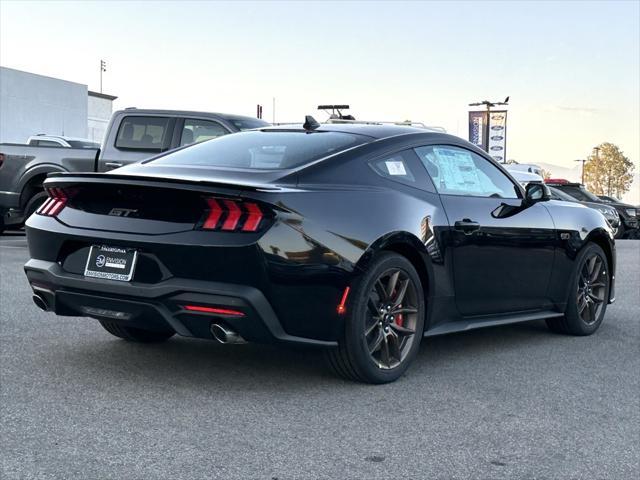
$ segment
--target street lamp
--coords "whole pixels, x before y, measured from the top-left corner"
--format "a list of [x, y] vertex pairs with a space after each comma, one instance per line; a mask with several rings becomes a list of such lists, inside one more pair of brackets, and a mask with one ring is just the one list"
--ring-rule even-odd
[[488, 113], [490, 113], [490, 109], [495, 106], [502, 105], [508, 105], [509, 100], [510, 96], [507, 96], [503, 102], [492, 102], [485, 100], [468, 104], [470, 106], [479, 106], [483, 105], [486, 106], [486, 109]]
[[103, 91], [103, 86], [102, 88], [103, 83], [102, 80], [102, 76], [103, 72], [106, 72], [106, 61], [105, 61], [101, 59], [100, 62], [100, 93], [104, 92]]
[[580, 162], [582, 162], [581, 181], [581, 182], [584, 186], [584, 170], [586, 159], [577, 159], [573, 161]]

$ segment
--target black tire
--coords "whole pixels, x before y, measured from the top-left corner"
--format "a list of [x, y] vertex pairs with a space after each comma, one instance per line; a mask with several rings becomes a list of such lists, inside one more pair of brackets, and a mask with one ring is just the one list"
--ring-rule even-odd
[[622, 239], [625, 234], [625, 227], [621, 220], [619, 226], [614, 236], [615, 239]]
[[[599, 327], [603, 320], [608, 302], [610, 286], [610, 278], [609, 265], [605, 254], [601, 247], [593, 243], [589, 243], [579, 255], [575, 263], [576, 267], [571, 280], [570, 291], [564, 317], [554, 318], [546, 320], [547, 325], [551, 331], [570, 335], [584, 336], [593, 334]], [[597, 277], [585, 283], [585, 272], [589, 277], [590, 263], [596, 259], [593, 268], [593, 272], [597, 273]], [[600, 302], [596, 302], [596, 298], [600, 299]], [[589, 299], [586, 303], [583, 299]]]
[[48, 197], [47, 193], [43, 191], [39, 191], [33, 195], [27, 202], [25, 206], [24, 211], [23, 223], [45, 202]]
[[132, 342], [143, 343], [157, 343], [166, 341], [176, 333], [172, 331], [155, 331], [123, 326], [123, 325], [114, 322], [103, 320], [99, 320], [100, 323], [106, 331], [115, 336]]
[[[395, 381], [406, 371], [418, 352], [424, 329], [425, 304], [423, 288], [418, 274], [407, 258], [392, 252], [384, 252], [374, 259], [366, 272], [353, 284], [347, 305], [347, 316], [338, 347], [326, 351], [327, 363], [333, 372], [346, 379], [365, 383], [380, 384]], [[372, 298], [379, 291], [377, 287], [385, 279], [389, 279], [386, 288], [391, 291], [388, 298], [377, 297], [381, 302], [379, 306]], [[405, 306], [398, 302], [384, 314], [377, 310], [385, 301], [390, 303], [397, 299], [405, 299]], [[395, 272], [399, 272], [393, 285], [391, 278]], [[370, 351], [373, 345], [378, 345], [379, 350]], [[380, 359], [376, 360], [375, 353], [380, 354]]]

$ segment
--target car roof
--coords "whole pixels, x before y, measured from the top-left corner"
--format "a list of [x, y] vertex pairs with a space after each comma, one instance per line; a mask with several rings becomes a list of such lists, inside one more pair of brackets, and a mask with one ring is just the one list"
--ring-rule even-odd
[[[431, 133], [443, 135], [439, 132], [431, 131], [427, 129], [401, 125], [383, 124], [322, 124], [317, 128], [313, 129], [314, 132], [334, 132], [347, 133], [361, 135], [370, 137], [374, 139], [379, 139], [391, 137], [404, 134], [417, 133]], [[301, 124], [287, 124], [260, 128], [261, 131], [306, 131]]]
[[217, 117], [225, 119], [241, 119], [256, 120], [255, 117], [233, 114], [229, 114], [217, 112], [192, 111], [184, 110], [147, 109], [140, 109], [133, 107], [129, 107], [115, 113], [143, 114], [177, 116], [194, 116]]
[[100, 143], [90, 139], [78, 137], [73, 137], [60, 135], [50, 134], [36, 134], [38, 135], [33, 135], [28, 138], [31, 139], [43, 139], [45, 140], [49, 138], [52, 139], [60, 139], [66, 141], [70, 140], [73, 141], [78, 141], [96, 143]]

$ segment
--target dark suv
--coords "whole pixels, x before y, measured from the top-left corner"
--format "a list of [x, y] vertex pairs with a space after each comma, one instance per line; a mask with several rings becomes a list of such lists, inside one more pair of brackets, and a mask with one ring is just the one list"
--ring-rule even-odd
[[[614, 197], [602, 195], [604, 196], [598, 196], [602, 201], [615, 208], [620, 212], [621, 222], [625, 224], [625, 228], [627, 232], [626, 238], [640, 238], [640, 207], [624, 203]], [[635, 227], [631, 226], [635, 224]]]
[[604, 203], [610, 205], [616, 209], [620, 217], [620, 226], [616, 234], [616, 240], [635, 233], [630, 231], [638, 229], [638, 211], [634, 206], [596, 196], [596, 195], [586, 189], [583, 184], [570, 182], [562, 179], [549, 179], [544, 182], [558, 189], [583, 202], [587, 202]]

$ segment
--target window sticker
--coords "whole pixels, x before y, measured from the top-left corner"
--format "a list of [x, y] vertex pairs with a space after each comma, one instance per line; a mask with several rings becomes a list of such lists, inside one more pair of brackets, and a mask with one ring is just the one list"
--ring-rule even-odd
[[481, 193], [485, 190], [482, 185], [482, 180], [479, 175], [479, 171], [474, 162], [471, 153], [461, 150], [456, 150], [434, 147], [433, 151], [437, 157], [440, 171], [439, 180], [440, 188], [448, 190], [453, 190], [466, 191], [472, 193]]
[[407, 174], [403, 161], [384, 161], [387, 168], [389, 175], [396, 176], [406, 176]]

